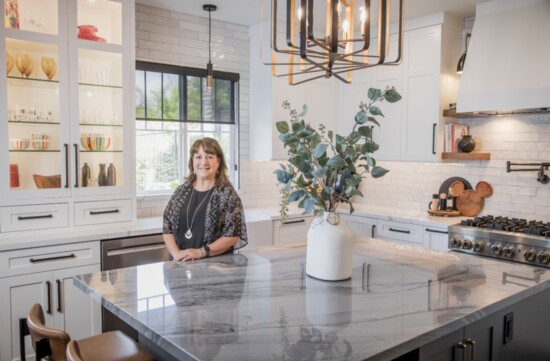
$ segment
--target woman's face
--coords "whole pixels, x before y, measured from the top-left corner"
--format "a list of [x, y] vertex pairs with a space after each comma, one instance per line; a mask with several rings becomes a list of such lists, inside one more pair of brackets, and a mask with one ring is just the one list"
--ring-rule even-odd
[[217, 172], [220, 164], [219, 158], [214, 154], [210, 154], [205, 152], [202, 146], [198, 150], [198, 152], [194, 154], [193, 159], [193, 169], [199, 180], [208, 180], [215, 181]]

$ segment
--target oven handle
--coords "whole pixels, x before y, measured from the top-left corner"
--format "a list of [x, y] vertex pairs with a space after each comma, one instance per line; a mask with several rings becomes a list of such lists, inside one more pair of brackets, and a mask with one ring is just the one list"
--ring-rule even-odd
[[117, 248], [109, 249], [107, 252], [107, 257], [111, 256], [115, 256], [123, 254], [141, 252], [165, 248], [166, 246], [164, 242], [156, 242], [158, 243], [153, 243], [136, 246], [121, 247]]

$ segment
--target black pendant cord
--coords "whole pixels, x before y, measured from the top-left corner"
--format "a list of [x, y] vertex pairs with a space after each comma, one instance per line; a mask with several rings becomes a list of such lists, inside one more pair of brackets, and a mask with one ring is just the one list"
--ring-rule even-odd
[[211, 10], [208, 10], [209, 14], [209, 53], [208, 51], [209, 59], [209, 63], [211, 63]]

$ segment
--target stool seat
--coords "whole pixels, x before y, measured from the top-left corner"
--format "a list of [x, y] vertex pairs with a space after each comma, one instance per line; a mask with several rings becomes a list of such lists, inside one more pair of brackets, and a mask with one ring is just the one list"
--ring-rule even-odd
[[70, 342], [67, 348], [67, 355], [69, 361], [125, 361], [154, 361], [153, 357], [144, 351], [130, 338], [120, 331], [113, 331], [75, 341]]

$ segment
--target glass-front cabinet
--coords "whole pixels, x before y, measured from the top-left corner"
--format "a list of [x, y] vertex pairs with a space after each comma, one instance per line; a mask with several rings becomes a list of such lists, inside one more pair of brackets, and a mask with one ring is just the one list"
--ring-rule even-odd
[[[112, 201], [118, 199], [125, 200], [124, 221], [130, 220], [135, 212], [132, 169], [133, 141], [133, 61], [134, 0], [5, 0], [0, 57], [4, 57], [6, 80], [0, 84], [0, 172], [0, 232], [10, 231], [9, 218], [14, 216], [5, 206], [54, 203], [67, 211], [68, 221], [61, 226], [81, 225], [87, 209], [100, 208], [113, 219], [122, 214]], [[84, 202], [92, 201], [105, 203], [87, 207]], [[45, 207], [47, 218], [54, 218]]]

